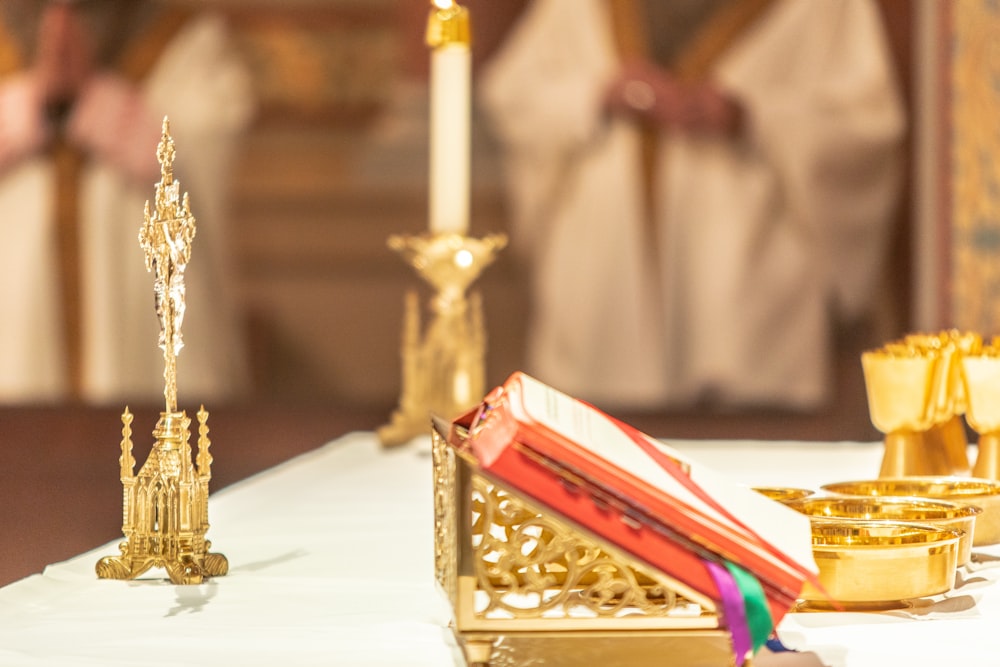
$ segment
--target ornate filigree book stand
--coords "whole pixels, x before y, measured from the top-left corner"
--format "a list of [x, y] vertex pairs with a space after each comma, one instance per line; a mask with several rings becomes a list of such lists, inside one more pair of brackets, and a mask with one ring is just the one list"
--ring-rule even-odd
[[157, 156], [161, 165], [161, 180], [156, 187], [155, 211], [146, 203], [145, 218], [139, 234], [140, 245], [145, 252], [147, 269], [155, 272], [156, 308], [161, 327], [159, 343], [164, 352], [165, 408], [152, 432], [156, 440], [147, 460], [138, 473], [134, 473], [135, 460], [132, 455], [132, 414], [127, 407], [122, 415], [121, 476], [123, 487], [123, 530], [125, 539], [119, 546], [122, 555], [104, 557], [96, 565], [97, 576], [108, 579], [134, 579], [154, 567], [164, 568], [173, 584], [198, 584], [207, 576], [221, 576], [228, 572], [228, 560], [221, 554], [208, 552], [212, 544], [204, 538], [208, 529], [208, 487], [211, 476], [207, 414], [203, 406], [197, 413], [199, 438], [196, 469], [189, 443], [191, 419], [177, 408], [176, 357], [183, 346], [181, 328], [185, 307], [184, 269], [190, 258], [191, 244], [195, 234], [195, 220], [191, 213], [187, 194], [180, 198], [178, 182], [173, 179], [174, 143], [169, 133], [169, 122], [165, 119]]
[[453, 630], [470, 665], [500, 665], [543, 664], [547, 666], [676, 664], [704, 666], [736, 664], [730, 634], [722, 627], [715, 603], [675, 579], [646, 567], [569, 520], [542, 509], [482, 473], [474, 461], [456, 453], [445, 440], [450, 424], [442, 421], [432, 431], [434, 482], [436, 579], [454, 609]]

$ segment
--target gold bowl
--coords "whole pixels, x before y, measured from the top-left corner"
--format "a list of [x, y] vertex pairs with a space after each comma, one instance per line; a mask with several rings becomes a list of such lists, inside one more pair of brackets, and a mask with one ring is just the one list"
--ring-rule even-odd
[[846, 521], [812, 523], [813, 554], [819, 570], [818, 578], [823, 591], [806, 582], [800, 597], [799, 609], [840, 609], [847, 610], [897, 608], [907, 606], [908, 600], [936, 595], [950, 591], [954, 584], [957, 564], [959, 532], [920, 524], [883, 522]]
[[979, 507], [983, 512], [977, 516], [972, 544], [976, 547], [1000, 543], [1000, 482], [984, 479], [961, 477], [902, 477], [862, 481], [841, 482], [821, 486], [823, 491], [844, 495], [885, 496], [903, 496], [936, 499]]
[[808, 516], [813, 524], [850, 521], [877, 521], [918, 523], [939, 528], [955, 530], [962, 532], [958, 548], [958, 566], [965, 565], [970, 559], [976, 519], [983, 512], [979, 507], [935, 499], [908, 497], [842, 496], [814, 496], [787, 502], [786, 505]]
[[814, 494], [814, 491], [808, 489], [788, 487], [783, 487], [768, 486], [764, 487], [753, 487], [753, 490], [771, 499], [779, 502], [786, 503], [808, 497]]

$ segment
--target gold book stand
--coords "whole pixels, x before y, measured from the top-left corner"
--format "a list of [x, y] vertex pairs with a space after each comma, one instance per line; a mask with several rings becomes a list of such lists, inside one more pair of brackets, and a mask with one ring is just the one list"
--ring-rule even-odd
[[469, 665], [494, 667], [535, 664], [557, 667], [611, 664], [624, 666], [668, 663], [703, 667], [735, 665], [730, 633], [722, 625], [714, 603], [676, 580], [641, 564], [568, 520], [538, 506], [480, 473], [474, 461], [467, 460], [444, 441], [448, 423], [436, 421], [432, 434], [434, 489], [436, 580], [453, 607], [452, 629]]

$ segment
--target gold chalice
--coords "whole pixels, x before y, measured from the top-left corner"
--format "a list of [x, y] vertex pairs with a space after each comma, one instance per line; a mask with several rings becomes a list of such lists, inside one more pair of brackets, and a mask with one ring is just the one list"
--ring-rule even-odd
[[997, 350], [991, 348], [988, 352], [977, 356], [964, 357], [963, 362], [967, 406], [966, 417], [969, 424], [978, 434], [978, 453], [972, 473], [974, 477], [995, 480], [1000, 479], [1000, 355]]
[[904, 340], [922, 354], [940, 356], [933, 382], [932, 411], [932, 423], [925, 435], [929, 446], [942, 450], [947, 467], [938, 474], [967, 475], [971, 471], [967, 453], [968, 443], [962, 416], [966, 410], [966, 399], [963, 378], [962, 359], [967, 355], [978, 353], [982, 346], [981, 336], [952, 330], [933, 335], [927, 334], [912, 334]]
[[940, 355], [933, 353], [921, 354], [909, 346], [894, 343], [878, 350], [863, 352], [862, 359], [869, 409], [872, 422], [878, 430], [885, 434], [885, 449], [879, 477], [946, 474], [951, 469], [942, 448], [932, 447], [924, 434], [934, 423], [935, 412], [934, 399], [935, 379], [939, 374]]

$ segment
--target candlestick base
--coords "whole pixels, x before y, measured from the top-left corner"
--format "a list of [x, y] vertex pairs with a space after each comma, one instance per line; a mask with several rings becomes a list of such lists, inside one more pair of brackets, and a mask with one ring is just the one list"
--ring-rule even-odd
[[436, 292], [430, 302], [431, 320], [423, 333], [416, 291], [407, 294], [401, 351], [402, 363], [402, 384], [400, 401], [389, 422], [376, 431], [383, 446], [397, 446], [429, 432], [431, 415], [435, 414], [450, 418], [474, 406], [485, 391], [485, 360], [486, 342], [480, 294], [466, 295], [467, 289], [507, 244], [506, 235], [497, 234], [478, 239], [451, 233], [414, 236], [393, 235], [388, 242], [389, 247], [400, 254]]

